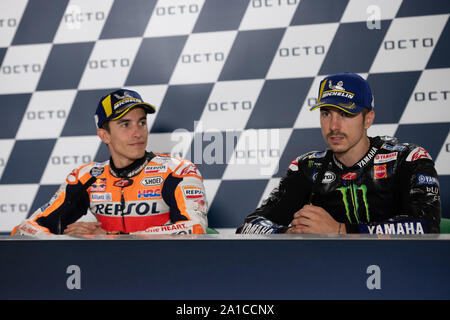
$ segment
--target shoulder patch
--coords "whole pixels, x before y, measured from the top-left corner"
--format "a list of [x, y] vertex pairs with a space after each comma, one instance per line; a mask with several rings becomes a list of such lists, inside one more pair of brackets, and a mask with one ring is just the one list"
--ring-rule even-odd
[[183, 177], [187, 177], [191, 176], [196, 177], [202, 179], [201, 175], [198, 169], [194, 164], [189, 161], [185, 160], [177, 167], [173, 174], [174, 176]]
[[385, 143], [381, 146], [381, 149], [384, 149], [390, 151], [396, 151], [400, 152], [406, 149], [406, 146], [401, 144], [397, 144]]
[[76, 184], [78, 180], [78, 177], [79, 169], [75, 169], [70, 173], [68, 174], [66, 178], [66, 182], [69, 184]]
[[428, 159], [432, 160], [431, 156], [429, 154], [426, 150], [421, 147], [417, 147], [411, 151], [408, 155], [406, 159], [406, 161], [411, 162], [421, 159]]
[[293, 160], [288, 167], [289, 170], [294, 171], [298, 171], [299, 168], [298, 167], [299, 158], [297, 158]]

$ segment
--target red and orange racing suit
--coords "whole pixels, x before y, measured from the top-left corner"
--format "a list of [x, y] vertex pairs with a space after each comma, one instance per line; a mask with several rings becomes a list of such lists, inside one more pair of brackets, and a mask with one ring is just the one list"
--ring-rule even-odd
[[117, 169], [111, 160], [101, 163], [93, 162], [82, 166], [72, 171], [49, 202], [34, 212], [30, 217], [14, 228], [11, 235], [29, 235], [62, 234], [66, 226], [76, 221], [90, 210], [101, 224], [102, 228], [108, 232], [114, 233], [151, 234], [200, 234], [206, 232], [207, 224], [207, 206], [202, 177], [194, 164], [187, 160], [171, 157], [166, 155], [147, 152], [143, 158], [137, 160], [126, 168]]

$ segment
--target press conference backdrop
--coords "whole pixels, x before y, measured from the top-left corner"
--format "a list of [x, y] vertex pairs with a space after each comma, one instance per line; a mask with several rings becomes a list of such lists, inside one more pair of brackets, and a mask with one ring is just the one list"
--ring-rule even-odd
[[99, 97], [116, 88], [125, 87], [140, 92], [144, 99], [157, 107], [157, 113], [149, 117], [149, 150], [185, 157], [197, 164], [204, 178], [209, 206], [209, 225], [216, 228], [235, 228], [277, 184], [291, 160], [305, 152], [324, 149], [317, 112], [310, 112], [309, 107], [315, 103], [320, 80], [327, 74], [348, 71], [358, 73], [369, 80], [374, 92], [376, 116], [370, 135], [395, 135], [400, 141], [417, 143], [426, 149], [435, 160], [440, 182], [444, 216], [450, 217], [450, 2], [446, 0], [246, 0], [0, 0], [0, 106], [2, 118], [0, 129], [0, 232], [5, 233], [49, 200], [71, 170], [90, 161], [108, 160], [108, 148], [97, 139], [93, 116]]

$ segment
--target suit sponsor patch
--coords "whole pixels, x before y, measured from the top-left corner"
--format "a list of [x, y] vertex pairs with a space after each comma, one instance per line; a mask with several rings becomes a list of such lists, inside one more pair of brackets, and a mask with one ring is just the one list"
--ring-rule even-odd
[[163, 183], [164, 179], [160, 176], [154, 176], [150, 177], [146, 177], [141, 180], [141, 184], [146, 187], [151, 186], [161, 185]]
[[166, 172], [168, 168], [167, 165], [154, 165], [150, 166], [146, 166], [144, 171], [146, 175], [147, 174], [151, 174], [162, 173]]
[[431, 156], [429, 154], [426, 150], [421, 147], [418, 147], [416, 148], [410, 152], [406, 159], [406, 161], [410, 162], [415, 161], [421, 159], [428, 159], [432, 160]]
[[375, 225], [369, 225], [361, 227], [360, 231], [364, 233], [375, 234], [424, 234], [425, 232], [424, 227], [421, 222], [400, 222], [396, 223], [387, 223]]
[[374, 164], [386, 163], [387, 162], [393, 161], [397, 159], [398, 152], [392, 152], [394, 153], [384, 154], [377, 154], [374, 159]]
[[422, 185], [439, 185], [437, 178], [432, 176], [422, 174], [418, 174], [420, 175], [417, 175], [417, 184]]
[[112, 197], [111, 193], [92, 193], [91, 192], [90, 197], [91, 202], [99, 202], [108, 201], [112, 201]]
[[374, 165], [374, 179], [380, 179], [387, 178], [387, 173], [386, 164], [381, 164], [383, 165]]
[[183, 193], [186, 199], [192, 200], [196, 199], [200, 199], [204, 197], [204, 193], [202, 189], [198, 187], [194, 186], [186, 186], [181, 189], [183, 189]]
[[98, 178], [89, 188], [90, 191], [93, 192], [101, 192], [105, 191], [106, 187], [106, 178]]

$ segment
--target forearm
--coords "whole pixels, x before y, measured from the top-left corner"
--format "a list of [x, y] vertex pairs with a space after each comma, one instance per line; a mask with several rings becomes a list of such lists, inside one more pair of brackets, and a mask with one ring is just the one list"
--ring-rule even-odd
[[205, 234], [207, 227], [205, 223], [196, 222], [192, 221], [181, 221], [173, 224], [169, 224], [161, 226], [156, 226], [150, 227], [142, 231], [136, 232], [130, 234], [149, 234], [147, 235], [156, 234]]

